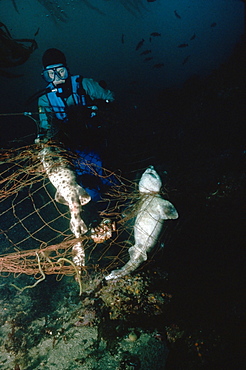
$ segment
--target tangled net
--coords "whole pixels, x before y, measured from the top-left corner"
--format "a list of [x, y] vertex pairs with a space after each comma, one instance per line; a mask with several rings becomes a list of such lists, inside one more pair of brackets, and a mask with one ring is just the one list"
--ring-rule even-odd
[[[1, 150], [0, 155], [0, 246], [1, 250], [0, 261], [0, 275], [6, 276], [12, 273], [16, 277], [22, 274], [34, 276], [37, 281], [28, 287], [34, 287], [48, 275], [53, 274], [61, 277], [65, 275], [76, 275], [81, 288], [82, 275], [87, 273], [89, 269], [94, 269], [99, 267], [101, 271], [107, 271], [125, 263], [129, 246], [133, 231], [131, 220], [136, 215], [136, 205], [139, 197], [134, 183], [114, 174], [118, 180], [118, 185], [113, 187], [98, 203], [101, 209], [99, 213], [101, 217], [107, 217], [116, 222], [117, 228], [111, 238], [101, 243], [96, 243], [87, 234], [76, 240], [69, 227], [70, 215], [68, 207], [55, 201], [54, 196], [56, 190], [50, 182], [46, 174], [38, 156], [40, 148], [35, 145], [9, 150]], [[83, 243], [86, 256], [86, 266], [81, 269], [72, 262], [73, 253], [72, 248], [78, 241]], [[76, 160], [76, 155], [67, 151], [63, 153], [65, 160], [69, 161]], [[105, 177], [112, 175], [108, 170], [102, 169]], [[95, 168], [91, 168], [92, 173]]]

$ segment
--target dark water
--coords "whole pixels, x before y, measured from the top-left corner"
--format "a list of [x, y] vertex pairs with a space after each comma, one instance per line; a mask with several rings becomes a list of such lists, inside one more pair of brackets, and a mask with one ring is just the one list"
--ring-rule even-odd
[[[145, 103], [136, 106], [118, 101], [116, 109], [116, 118], [109, 137], [109, 151], [105, 158], [112, 169], [121, 169], [124, 176], [132, 180], [150, 164], [154, 165], [162, 177], [169, 199], [176, 207], [180, 216], [178, 221], [169, 221], [158, 247], [158, 253], [153, 255], [152, 268], [160, 268], [169, 274], [168, 290], [173, 297], [165, 315], [158, 323], [159, 330], [165, 332], [165, 327], [175, 325], [185, 334], [181, 338], [171, 343], [166, 369], [243, 369], [242, 325], [245, 318], [244, 293], [244, 279], [245, 213], [243, 207], [245, 199], [245, 141], [243, 136], [245, 121], [245, 43], [241, 42], [230, 58], [206, 77], [195, 75], [178, 88], [171, 87], [155, 91]], [[15, 147], [32, 143], [36, 132], [35, 123], [27, 117], [1, 117], [1, 147]], [[161, 247], [162, 241], [166, 246]]]
[[[245, 74], [245, 68], [242, 64], [245, 53], [245, 44], [241, 44], [229, 62], [206, 79], [195, 78], [188, 81], [182, 89], [164, 91], [155, 104], [156, 110], [146, 109], [141, 119], [131, 121], [126, 129], [126, 143], [122, 142], [123, 134], [119, 144], [124, 157], [122, 167], [129, 171], [152, 164], [162, 173], [169, 197], [179, 211], [180, 217], [178, 221], [169, 221], [162, 240], [165, 245], [153, 258], [158, 266], [169, 272], [169, 284], [173, 297], [162, 325], [176, 324], [185, 331], [184, 337], [172, 344], [166, 367], [168, 369], [221, 369], [243, 368], [242, 323], [245, 317], [243, 292], [244, 279], [245, 211], [245, 157], [243, 131], [245, 112], [245, 89], [240, 81]], [[126, 148], [131, 148], [132, 152], [126, 153]]]
[[[1, 91], [4, 91], [0, 104], [1, 112], [21, 112], [26, 109], [35, 111], [36, 105], [25, 107], [25, 101], [33, 94], [46, 86], [41, 76], [42, 67], [41, 62], [42, 55], [47, 48], [55, 47], [60, 49], [66, 54], [68, 65], [72, 74], [81, 74], [85, 77], [92, 77], [97, 81], [104, 80], [108, 83], [108, 87], [115, 92], [117, 100], [129, 107], [148, 104], [155, 95], [156, 91], [173, 86], [180, 86], [194, 74], [207, 75], [227, 59], [244, 31], [244, 3], [240, 0], [221, 0], [204, 2], [203, 0], [158, 0], [151, 2], [144, 0], [117, 0], [113, 1], [97, 0], [93, 1], [87, 0], [56, 1], [36, 0], [27, 5], [25, 0], [13, 1], [0, 1], [1, 21], [6, 25], [13, 39], [34, 38], [39, 46], [24, 64], [6, 69], [10, 73], [23, 75], [18, 78], [1, 78]], [[144, 40], [141, 47], [137, 49], [140, 40]], [[17, 5], [18, 13], [13, 7]], [[147, 57], [153, 58], [146, 62]], [[183, 44], [187, 47], [178, 47]]]

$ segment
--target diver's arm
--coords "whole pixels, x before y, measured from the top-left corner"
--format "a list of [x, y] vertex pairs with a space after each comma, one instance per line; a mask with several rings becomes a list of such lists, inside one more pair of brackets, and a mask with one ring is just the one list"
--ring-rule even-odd
[[46, 95], [42, 95], [38, 100], [39, 121], [38, 124], [38, 134], [35, 143], [44, 142], [48, 141], [49, 139], [49, 132], [51, 128], [51, 125], [48, 118], [52, 112], [48, 99]]
[[113, 102], [114, 100], [114, 95], [112, 91], [105, 89], [100, 86], [98, 82], [95, 81], [91, 78], [83, 78], [82, 82], [82, 86], [86, 92], [90, 97], [92, 100], [97, 99], [101, 99], [106, 101]]
[[38, 100], [39, 121], [39, 127], [41, 131], [50, 129], [50, 124], [48, 119], [49, 113], [53, 112], [52, 111], [48, 99], [46, 95], [42, 95]]

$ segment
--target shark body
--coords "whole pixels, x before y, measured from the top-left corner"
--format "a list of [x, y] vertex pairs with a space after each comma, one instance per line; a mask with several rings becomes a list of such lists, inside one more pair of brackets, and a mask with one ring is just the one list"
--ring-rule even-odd
[[117, 270], [113, 270], [105, 279], [108, 280], [120, 278], [134, 271], [142, 262], [147, 260], [147, 254], [155, 245], [161, 232], [164, 220], [178, 218], [178, 213], [172, 203], [162, 198], [159, 193], [161, 189], [162, 183], [160, 178], [152, 165], [143, 173], [139, 183], [139, 191], [142, 197], [142, 201], [139, 208], [134, 226], [134, 234], [135, 244], [128, 250], [130, 257], [129, 261], [121, 268]]

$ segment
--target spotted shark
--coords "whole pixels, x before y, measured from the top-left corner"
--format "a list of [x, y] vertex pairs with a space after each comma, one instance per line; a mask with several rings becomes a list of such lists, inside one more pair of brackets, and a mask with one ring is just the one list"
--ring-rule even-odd
[[178, 219], [178, 212], [172, 203], [162, 198], [160, 192], [162, 185], [161, 178], [155, 170], [153, 166], [149, 166], [142, 175], [139, 184], [139, 192], [142, 199], [141, 200], [134, 226], [134, 234], [135, 244], [128, 249], [130, 257], [129, 261], [121, 268], [117, 270], [113, 270], [110, 274], [105, 277], [106, 280], [117, 279], [123, 277], [132, 272], [143, 262], [147, 260], [147, 254], [156, 244], [162, 228], [164, 220], [171, 219]]
[[[55, 200], [60, 203], [67, 205], [69, 208], [71, 216], [70, 223], [70, 229], [77, 239], [78, 238], [85, 234], [89, 230], [81, 217], [82, 206], [88, 203], [91, 199], [90, 195], [77, 183], [75, 173], [69, 163], [60, 153], [58, 149], [51, 147], [45, 147], [40, 151], [38, 156], [49, 179], [52, 184], [56, 189]], [[83, 245], [79, 242], [74, 247], [74, 262], [78, 265], [84, 265], [85, 261]]]

